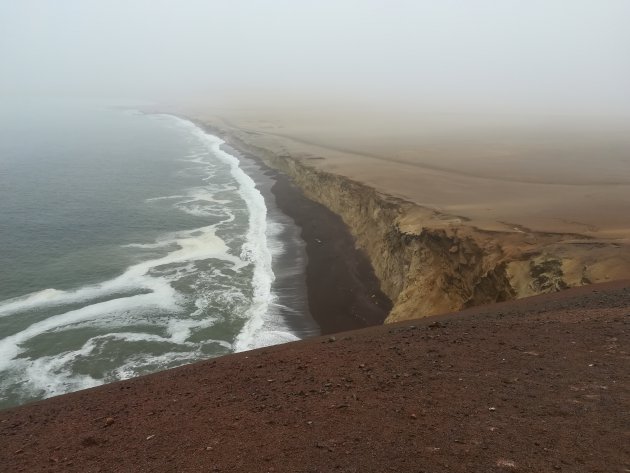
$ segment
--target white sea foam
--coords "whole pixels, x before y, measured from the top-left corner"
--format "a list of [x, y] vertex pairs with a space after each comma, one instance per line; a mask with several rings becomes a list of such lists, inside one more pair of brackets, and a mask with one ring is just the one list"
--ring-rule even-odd
[[282, 255], [284, 251], [284, 246], [279, 239], [283, 227], [282, 224], [273, 221], [269, 221], [267, 227], [267, 243], [273, 257], [278, 257]]
[[163, 196], [151, 198], [146, 199], [145, 201], [148, 202], [152, 202], [165, 200], [169, 200], [180, 199], [188, 196], [184, 195], [171, 195], [169, 196]]
[[[160, 355], [138, 354], [131, 357], [122, 365], [109, 374], [109, 380], [129, 378], [145, 372], [146, 366], [169, 367], [203, 358], [203, 354], [200, 350], [201, 345], [215, 344], [228, 351], [232, 351], [232, 345], [224, 340], [210, 339], [204, 340], [202, 344], [185, 341], [186, 336], [182, 332], [182, 328], [173, 323], [171, 336], [165, 337], [153, 334], [130, 332], [117, 332], [91, 337], [80, 349], [67, 351], [53, 356], [45, 356], [34, 359], [21, 358], [15, 359], [0, 381], [0, 394], [12, 385], [20, 385], [22, 390], [35, 396], [47, 397], [96, 386], [103, 383], [105, 379], [96, 379], [88, 375], [76, 373], [73, 368], [74, 361], [94, 355], [103, 342], [113, 341], [166, 343], [180, 348], [185, 346], [190, 348], [185, 351], [176, 351], [164, 353]], [[186, 319], [181, 322], [186, 329], [211, 325], [211, 320], [196, 320]]]
[[203, 354], [198, 350], [183, 352], [170, 352], [159, 355], [154, 355], [140, 354], [130, 357], [124, 364], [113, 371], [115, 379], [123, 380], [137, 376], [143, 373], [146, 366], [153, 366], [156, 370], [168, 368], [188, 363], [200, 359]]
[[24, 378], [23, 382], [32, 393], [44, 392], [44, 397], [48, 397], [82, 389], [86, 389], [101, 384], [103, 382], [88, 375], [74, 373], [72, 369], [72, 361], [82, 356], [89, 356], [94, 348], [94, 344], [91, 340], [78, 350], [66, 352], [54, 357], [43, 357], [30, 361], [22, 361]]
[[152, 249], [163, 248], [173, 244], [173, 240], [164, 240], [160, 241], [156, 241], [155, 243], [134, 243], [123, 245], [121, 247], [127, 248], [131, 248]]
[[[10, 384], [21, 384], [23, 390], [32, 394], [47, 397], [87, 388], [102, 384], [103, 380], [94, 378], [88, 375], [76, 373], [73, 369], [73, 364], [76, 360], [93, 355], [102, 342], [113, 341], [166, 343], [181, 347], [183, 345], [191, 348], [187, 351], [169, 352], [159, 355], [136, 355], [130, 358], [110, 375], [112, 379], [125, 379], [140, 374], [146, 365], [167, 366], [200, 358], [199, 344], [192, 343], [181, 340], [176, 336], [167, 337], [151, 334], [131, 332], [118, 332], [92, 337], [81, 348], [64, 352], [54, 356], [45, 356], [33, 360], [25, 359], [18, 359], [12, 364], [10, 375], [5, 377], [1, 384], [3, 390]], [[231, 344], [222, 340], [204, 340], [204, 344], [215, 344], [227, 350], [231, 350]]]
[[28, 395], [48, 397], [71, 391], [88, 388], [103, 383], [87, 375], [73, 374], [70, 363], [81, 356], [87, 356], [94, 350], [94, 343], [91, 339], [84, 346], [77, 350], [65, 352], [55, 356], [45, 356], [33, 360], [20, 358], [13, 361], [9, 369], [3, 373], [3, 377], [0, 384], [2, 394], [12, 385], [19, 385], [22, 392]]
[[148, 293], [116, 298], [91, 304], [81, 308], [52, 316], [30, 325], [26, 329], [0, 340], [0, 370], [7, 369], [15, 358], [23, 351], [22, 344], [28, 340], [43, 333], [98, 318], [127, 313], [136, 310], [153, 310], [177, 312], [181, 309], [178, 303], [179, 294], [171, 285], [168, 278], [151, 276], [150, 270], [167, 264], [188, 262], [213, 258], [229, 262], [236, 271], [246, 264], [239, 258], [230, 254], [223, 240], [214, 234], [214, 225], [182, 233], [175, 242], [179, 248], [161, 258], [140, 263], [129, 268], [121, 276], [98, 285], [84, 287], [74, 291], [63, 291], [51, 290], [41, 291], [21, 299], [2, 304], [0, 310], [5, 314], [44, 307], [56, 306], [93, 299], [123, 291], [128, 291], [132, 288], [148, 290]]
[[13, 359], [23, 351], [21, 345], [26, 341], [40, 334], [65, 327], [98, 317], [103, 317], [110, 314], [142, 308], [154, 308], [175, 311], [178, 307], [174, 304], [175, 292], [167, 283], [162, 291], [115, 299], [86, 306], [82, 308], [47, 318], [31, 325], [25, 329], [15, 334], [0, 340], [0, 370], [7, 369], [11, 364]]
[[245, 243], [242, 248], [241, 259], [251, 262], [254, 266], [252, 282], [253, 290], [253, 296], [249, 307], [246, 312], [246, 321], [243, 328], [236, 338], [233, 346], [237, 352], [299, 339], [290, 332], [277, 312], [271, 310], [275, 297], [271, 290], [274, 277], [272, 266], [272, 255], [267, 240], [267, 210], [263, 196], [258, 190], [253, 180], [242, 170], [238, 159], [221, 148], [224, 140], [209, 134], [190, 122], [181, 120], [184, 124], [188, 124], [191, 129], [200, 139], [205, 141], [214, 155], [229, 165], [232, 175], [239, 184], [239, 192], [247, 205], [249, 213], [249, 225]]
[[[107, 281], [70, 290], [47, 289], [16, 298], [0, 302], [0, 317], [15, 316], [31, 311], [46, 310], [54, 314], [0, 340], [0, 386], [3, 392], [10, 386], [22, 386], [25, 390], [49, 396], [96, 385], [108, 380], [122, 379], [146, 372], [146, 367], [168, 367], [206, 357], [200, 347], [214, 343], [224, 351], [239, 351], [296, 340], [280, 316], [271, 288], [274, 277], [271, 257], [281, 253], [281, 246], [275, 237], [281, 228], [268, 223], [266, 205], [254, 182], [240, 167], [238, 159], [221, 149], [222, 140], [205, 132], [192, 123], [173, 117], [174, 122], [186, 128], [204, 148], [188, 154], [186, 160], [202, 165], [209, 185], [190, 189], [185, 193], [147, 199], [148, 203], [164, 201], [185, 212], [204, 217], [215, 216], [220, 218], [220, 222], [204, 227], [162, 236], [155, 242], [130, 244], [126, 247], [160, 251], [162, 256], [130, 266], [119, 276]], [[102, 347], [111, 341], [173, 344], [172, 351], [160, 354], [137, 353], [107, 375], [109, 379], [98, 379], [73, 371], [74, 362], [89, 357], [98, 357]], [[79, 328], [99, 331], [99, 335], [91, 337], [78, 349], [32, 359], [28, 357], [28, 341], [41, 334]], [[232, 239], [227, 235], [225, 241], [216, 235], [217, 228], [234, 222], [234, 202], [224, 197], [229, 191], [237, 191], [247, 206], [248, 214], [247, 233], [239, 255], [231, 254], [227, 245]], [[244, 319], [244, 326], [233, 342], [222, 340], [189, 341], [195, 331], [210, 327], [218, 322], [214, 314], [226, 309]], [[235, 272], [252, 265], [251, 297], [233, 285], [233, 275], [216, 268], [200, 271], [195, 262], [212, 259], [225, 261]], [[198, 274], [193, 285], [195, 292], [193, 301], [195, 308], [190, 314], [183, 313], [184, 301], [172, 283], [193, 274]], [[214, 184], [211, 179], [213, 158], [228, 166], [237, 186], [226, 184]], [[127, 326], [140, 327], [147, 323], [164, 328], [163, 335], [124, 331]]]
[[232, 202], [228, 199], [218, 199], [214, 197], [215, 190], [211, 191], [207, 188], [195, 188], [190, 190], [186, 198], [180, 200], [174, 204], [176, 208], [192, 215], [203, 217], [212, 216], [233, 218], [233, 214], [226, 205]]
[[131, 266], [121, 275], [103, 283], [87, 286], [71, 291], [62, 291], [54, 289], [47, 289], [16, 298], [10, 299], [0, 303], [0, 317], [20, 312], [69, 304], [83, 302], [93, 299], [109, 296], [135, 289], [149, 290], [157, 293], [164, 290], [168, 282], [148, 275], [151, 269], [168, 264], [181, 263], [213, 258], [231, 262], [235, 270], [241, 269], [245, 264], [240, 258], [230, 254], [225, 242], [215, 234], [215, 225], [178, 233], [173, 240], [162, 241], [143, 247], [152, 248], [173, 245], [178, 248], [163, 257], [147, 261]]

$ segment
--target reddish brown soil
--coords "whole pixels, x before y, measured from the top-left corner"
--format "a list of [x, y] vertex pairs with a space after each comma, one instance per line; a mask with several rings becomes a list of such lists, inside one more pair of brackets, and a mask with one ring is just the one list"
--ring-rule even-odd
[[366, 329], [234, 355], [76, 393], [0, 412], [0, 471], [34, 471], [323, 472], [627, 472], [630, 468], [630, 283], [617, 283], [485, 307], [408, 323]]

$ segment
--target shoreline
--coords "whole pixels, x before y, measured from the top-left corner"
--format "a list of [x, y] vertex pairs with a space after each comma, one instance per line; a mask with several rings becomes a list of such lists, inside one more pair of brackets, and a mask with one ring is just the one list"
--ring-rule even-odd
[[240, 168], [254, 181], [256, 188], [263, 198], [266, 206], [266, 219], [267, 227], [266, 231], [267, 245], [271, 254], [271, 268], [273, 272], [273, 280], [271, 284], [271, 291], [273, 299], [268, 308], [268, 317], [273, 318], [279, 317], [290, 333], [301, 339], [319, 335], [321, 330], [309, 312], [305, 275], [306, 260], [305, 245], [299, 235], [300, 229], [292, 220], [281, 211], [271, 190], [275, 183], [274, 177], [264, 169], [256, 161], [244, 157], [234, 149], [224, 144], [220, 148], [238, 159]]
[[[265, 201], [267, 216], [266, 228], [267, 248], [273, 254], [274, 239], [280, 251], [272, 259], [273, 275], [269, 274], [274, 297], [269, 306], [267, 324], [256, 334], [261, 346], [288, 340], [303, 339], [318, 335], [359, 328], [381, 323], [386, 314], [386, 310], [372, 310], [373, 302], [366, 293], [374, 294], [378, 289], [378, 284], [371, 270], [365, 268], [367, 259], [356, 250], [351, 235], [336, 216], [322, 206], [307, 200], [297, 188], [282, 182], [282, 176], [266, 167], [258, 160], [244, 156], [231, 148], [232, 159], [254, 182], [257, 190]], [[319, 245], [307, 227], [309, 222], [319, 222], [332, 240], [338, 240], [346, 245], [341, 249], [336, 245]], [[317, 258], [339, 261], [340, 269], [331, 279], [324, 272], [314, 273], [312, 267]], [[226, 338], [226, 343], [221, 349], [233, 351], [254, 348], [255, 344], [239, 344], [238, 340], [244, 333], [248, 335], [244, 326], [233, 341]], [[22, 394], [17, 389], [6, 396], [6, 404], [23, 403]], [[81, 387], [78, 381], [72, 384], [74, 373], [69, 372], [67, 384], [54, 389], [75, 390]], [[284, 209], [296, 204], [301, 206], [302, 218], [285, 214]], [[87, 378], [93, 384], [107, 382], [109, 373], [103, 369], [104, 375]], [[30, 399], [37, 396], [51, 396], [45, 385], [40, 394], [24, 394]], [[217, 356], [216, 352], [207, 351], [197, 357]], [[206, 131], [196, 124], [185, 120], [202, 134]], [[313, 258], [313, 246], [321, 246], [318, 256]], [[305, 269], [307, 254], [311, 260], [310, 269]], [[367, 314], [365, 318], [353, 317], [354, 313]], [[325, 301], [325, 305], [315, 303], [320, 296]], [[387, 307], [388, 301], [382, 295], [382, 306]], [[133, 266], [129, 265], [121, 273], [126, 274]], [[242, 182], [231, 172], [232, 177], [242, 186]], [[262, 213], [265, 209], [261, 204], [260, 209]], [[303, 242], [302, 235], [309, 241]], [[75, 379], [82, 379], [78, 373]], [[311, 319], [310, 312], [316, 315]], [[273, 223], [279, 227], [274, 230]], [[121, 276], [116, 274], [112, 280]]]
[[[287, 176], [271, 168], [255, 155], [244, 153], [228, 144], [224, 147], [241, 161], [248, 160], [259, 168], [250, 175], [256, 183], [267, 202], [273, 198], [273, 204], [299, 228], [306, 256], [305, 267], [305, 289], [309, 314], [284, 312], [283, 316], [298, 335], [313, 336], [308, 318], [312, 318], [317, 324], [321, 334], [325, 335], [382, 324], [391, 308], [391, 302], [380, 289], [380, 284], [365, 253], [357, 249], [354, 238], [340, 217], [324, 206], [307, 198], [301, 190], [291, 182]], [[286, 286], [274, 287], [282, 304], [282, 291]], [[270, 185], [261, 181], [260, 174], [274, 182]], [[193, 122], [211, 134], [201, 123]], [[246, 168], [253, 171], [247, 163]], [[293, 286], [288, 292], [296, 290]], [[279, 258], [286, 260], [286, 255]], [[291, 263], [285, 261], [284, 266]], [[302, 275], [295, 274], [299, 279]]]
[[[311, 149], [289, 138], [251, 128], [241, 128], [223, 118], [206, 116], [194, 120], [245, 154], [255, 155], [268, 166], [289, 177], [310, 200], [320, 203], [341, 217], [361, 248], [367, 255], [383, 291], [392, 302], [393, 307], [385, 322], [394, 322], [461, 310], [470, 307], [559, 291], [567, 288], [630, 278], [630, 240], [562, 231], [542, 231], [503, 221], [483, 222], [416, 202], [403, 195], [388, 193], [384, 188], [398, 182], [383, 169], [381, 185], [370, 185], [358, 156], [345, 156], [340, 152], [325, 148]], [[452, 186], [461, 186], [461, 176], [442, 173], [440, 179], [453, 179]], [[441, 192], [448, 194], [449, 186], [445, 183]], [[426, 171], [425, 181], [433, 175], [433, 171]], [[414, 177], [411, 172], [405, 182]], [[402, 168], [392, 174], [404, 172]]]

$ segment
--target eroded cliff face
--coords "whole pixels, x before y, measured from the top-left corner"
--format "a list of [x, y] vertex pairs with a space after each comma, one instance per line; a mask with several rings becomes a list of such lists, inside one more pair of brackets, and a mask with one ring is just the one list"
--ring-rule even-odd
[[308, 158], [299, 158], [271, 151], [244, 132], [212, 128], [213, 132], [225, 137], [230, 145], [241, 151], [262, 159], [267, 165], [288, 175], [311, 199], [324, 205], [342, 217], [356, 239], [356, 244], [368, 255], [383, 291], [394, 303], [386, 322], [393, 322], [458, 310], [472, 306], [554, 291], [591, 282], [598, 282], [611, 278], [595, 268], [592, 249], [599, 244], [575, 235], [539, 234], [517, 229], [510, 231], [483, 231], [467, 224], [464, 219], [439, 213], [400, 199], [381, 194], [372, 188], [343, 176], [317, 169]]

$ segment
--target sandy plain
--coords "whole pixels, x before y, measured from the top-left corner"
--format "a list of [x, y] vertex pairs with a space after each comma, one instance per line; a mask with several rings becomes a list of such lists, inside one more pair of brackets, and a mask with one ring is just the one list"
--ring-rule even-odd
[[330, 113], [303, 110], [254, 112], [243, 110], [219, 110], [212, 113], [197, 113], [206, 121], [215, 121], [244, 130], [279, 153], [286, 153], [299, 159], [310, 159], [313, 166], [358, 180], [383, 192], [444, 213], [465, 217], [478, 227], [491, 229], [522, 226], [535, 231], [583, 234], [595, 238], [628, 240], [630, 232], [630, 127], [614, 122], [569, 120], [565, 118], [543, 117], [516, 120], [510, 117], [483, 117], [436, 115], [428, 117], [364, 110]]

